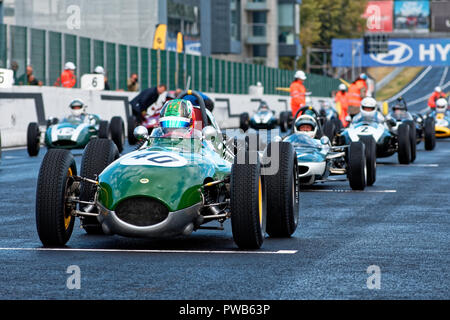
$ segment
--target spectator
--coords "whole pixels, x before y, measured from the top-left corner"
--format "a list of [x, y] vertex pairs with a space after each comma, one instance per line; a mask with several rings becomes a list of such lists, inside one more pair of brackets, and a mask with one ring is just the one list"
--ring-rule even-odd
[[366, 97], [366, 95], [368, 88], [366, 80], [367, 80], [367, 76], [363, 73], [348, 87], [348, 114], [352, 117], [360, 112], [360, 108], [362, 100]]
[[33, 69], [31, 65], [29, 65], [28, 67], [27, 65], [26, 71], [27, 81], [27, 85], [34, 86], [41, 86], [43, 85], [42, 81], [37, 80], [34, 75], [33, 73]]
[[306, 89], [304, 85], [304, 81], [307, 79], [306, 74], [302, 71], [300, 70], [295, 73], [294, 77], [294, 81], [292, 82], [290, 86], [291, 104], [292, 115], [295, 116], [298, 110], [302, 107], [306, 105]]
[[16, 61], [12, 61], [10, 67], [10, 68], [13, 72], [13, 77], [15, 86], [16, 85], [23, 85], [25, 84], [26, 74], [24, 74], [20, 76], [18, 76], [19, 69], [19, 65]]
[[347, 86], [343, 83], [339, 85], [339, 91], [336, 93], [335, 98], [335, 102], [340, 104], [339, 117], [339, 118], [343, 124], [344, 127], [347, 127], [348, 123], [347, 121], [348, 111], [348, 99]]
[[53, 86], [61, 86], [67, 88], [72, 88], [75, 86], [76, 82], [76, 77], [74, 73], [76, 69], [76, 68], [75, 64], [71, 62], [66, 62], [64, 70], [61, 75], [56, 81]]
[[135, 116], [138, 123], [141, 123], [147, 113], [147, 109], [153, 104], [157, 101], [159, 96], [166, 91], [167, 85], [161, 84], [156, 87], [146, 89], [139, 93], [130, 103], [132, 107], [132, 111], [134, 116]]
[[108, 90], [107, 91], [111, 90], [108, 81], [108, 77], [107, 79], [106, 73], [103, 67], [101, 66], [97, 66], [94, 71], [94, 74], [100, 74], [104, 76], [104, 90]]
[[135, 73], [133, 73], [129, 79], [128, 78], [127, 85], [128, 91], [134, 92], [139, 91], [138, 75]]

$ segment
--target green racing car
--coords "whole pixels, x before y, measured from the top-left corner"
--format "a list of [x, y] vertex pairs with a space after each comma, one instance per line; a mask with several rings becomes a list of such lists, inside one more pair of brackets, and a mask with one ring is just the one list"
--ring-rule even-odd
[[[48, 149], [56, 148], [59, 149], [83, 149], [94, 138], [103, 138], [107, 139], [111, 138], [118, 148], [119, 152], [122, 152], [125, 140], [124, 131], [124, 124], [122, 118], [117, 116], [113, 117], [110, 122], [102, 120], [98, 115], [85, 113], [86, 107], [81, 100], [75, 100], [70, 103], [71, 114], [60, 121], [56, 118], [51, 118], [47, 120], [47, 126], [44, 135], [44, 142]], [[38, 123], [33, 122], [28, 125], [27, 132], [27, 150], [29, 155], [33, 157], [38, 155], [40, 149], [42, 133]]]
[[[181, 94], [178, 99], [167, 102], [161, 112], [160, 125], [149, 137], [146, 127], [136, 127], [134, 134], [140, 142], [137, 150], [120, 157], [116, 147], [110, 140], [98, 139], [91, 140], [83, 152], [80, 176], [72, 154], [66, 150], [50, 149], [42, 161], [37, 187], [36, 210], [37, 229], [41, 242], [46, 246], [64, 246], [71, 236], [75, 218], [79, 217], [86, 232], [131, 237], [156, 238], [186, 236], [199, 229], [214, 229], [223, 230], [223, 223], [230, 218], [234, 242], [242, 249], [257, 249], [261, 247], [266, 233], [273, 237], [290, 237], [297, 228], [299, 212], [299, 189], [297, 177], [297, 157], [291, 144], [283, 142], [271, 142], [264, 152], [253, 151], [248, 143], [239, 149], [235, 140], [232, 146], [228, 145], [212, 114], [205, 107], [204, 101], [197, 92], [189, 90]], [[200, 106], [195, 108], [189, 101], [181, 99], [189, 93], [198, 98]], [[213, 221], [221, 225], [215, 226], [204, 226]]]

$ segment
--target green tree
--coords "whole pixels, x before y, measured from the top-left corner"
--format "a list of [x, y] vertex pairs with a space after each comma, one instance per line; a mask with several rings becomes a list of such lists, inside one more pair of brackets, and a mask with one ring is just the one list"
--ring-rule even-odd
[[302, 0], [300, 17], [301, 21], [300, 39], [303, 49], [303, 54], [299, 62], [299, 67], [304, 69], [306, 60], [306, 51], [308, 47], [322, 47], [329, 48], [333, 38], [357, 38], [362, 36], [364, 32], [364, 26], [365, 20], [362, 16], [366, 7], [367, 0]]

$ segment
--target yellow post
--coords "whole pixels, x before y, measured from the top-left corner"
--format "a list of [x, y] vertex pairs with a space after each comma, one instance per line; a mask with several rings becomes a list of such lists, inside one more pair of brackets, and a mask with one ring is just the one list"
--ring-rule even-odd
[[386, 102], [383, 102], [383, 107], [382, 111], [383, 115], [385, 115], [386, 116], [389, 112], [389, 107], [388, 102], [384, 101]]

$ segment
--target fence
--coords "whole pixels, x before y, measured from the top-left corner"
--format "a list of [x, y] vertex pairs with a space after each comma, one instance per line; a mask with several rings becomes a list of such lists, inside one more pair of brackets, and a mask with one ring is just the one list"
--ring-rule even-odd
[[[161, 83], [167, 84], [170, 89], [185, 88], [189, 77], [191, 89], [207, 92], [238, 94], [248, 93], [248, 87], [259, 82], [263, 83], [265, 94], [289, 94], [284, 92], [277, 91], [275, 87], [289, 87], [295, 71], [270, 68], [262, 65], [232, 62], [208, 57], [165, 51], [154, 50], [149, 48], [130, 46], [45, 30], [35, 29], [21, 26], [0, 24], [0, 68], [10, 68], [12, 61], [19, 65], [15, 75], [19, 82], [24, 82], [26, 66], [30, 64], [33, 68], [35, 77], [46, 85], [52, 85], [59, 76], [66, 61], [73, 61], [77, 66], [76, 74], [78, 79], [83, 74], [92, 72], [96, 65], [104, 66], [112, 90], [127, 89], [127, 78], [133, 73], [138, 73], [141, 88], [151, 87]], [[305, 85], [313, 95], [327, 97], [339, 84], [338, 80], [317, 75], [311, 74], [307, 78]]]

